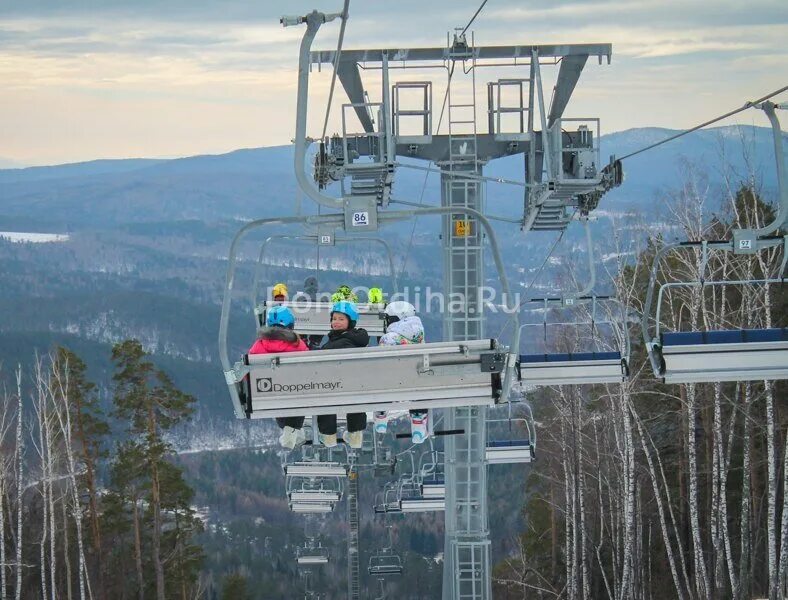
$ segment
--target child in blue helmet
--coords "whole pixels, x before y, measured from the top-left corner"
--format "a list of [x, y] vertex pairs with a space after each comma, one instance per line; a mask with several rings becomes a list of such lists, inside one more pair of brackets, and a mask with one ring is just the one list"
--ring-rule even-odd
[[[261, 354], [305, 351], [309, 349], [304, 342], [294, 330], [295, 320], [293, 313], [289, 308], [282, 306], [274, 306], [267, 311], [266, 318], [266, 326], [260, 330], [258, 338], [247, 354]], [[305, 441], [305, 435], [303, 431], [304, 416], [294, 417], [277, 418], [276, 421], [282, 432], [279, 439], [281, 445], [286, 448], [291, 449]]]
[[[359, 315], [354, 303], [347, 300], [337, 301], [332, 307], [331, 316], [331, 329], [327, 335], [327, 340], [320, 349], [337, 349], [366, 347], [369, 343], [369, 335], [365, 329], [356, 327]], [[347, 418], [347, 429], [342, 438], [353, 448], [360, 448], [363, 440], [363, 432], [366, 428], [367, 420], [366, 413], [348, 413]], [[326, 447], [333, 447], [337, 442], [337, 430], [336, 415], [319, 415], [318, 420], [319, 439]]]

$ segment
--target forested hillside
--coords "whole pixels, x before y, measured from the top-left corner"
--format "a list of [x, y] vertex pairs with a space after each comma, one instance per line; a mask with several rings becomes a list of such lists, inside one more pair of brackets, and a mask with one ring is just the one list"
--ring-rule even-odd
[[[245, 587], [250, 598], [294, 598], [303, 592], [293, 557], [304, 538], [303, 521], [288, 510], [275, 429], [271, 423], [234, 421], [216, 352], [219, 308], [231, 235], [248, 219], [294, 212], [295, 195], [290, 148], [274, 148], [174, 161], [113, 161], [0, 172], [0, 231], [58, 233], [69, 239], [44, 243], [0, 241], [0, 373], [3, 407], [0, 419], [0, 597], [67, 597], [124, 598], [155, 597], [162, 588], [167, 598], [221, 598]], [[490, 468], [490, 519], [496, 598], [766, 598], [788, 568], [787, 473], [788, 392], [785, 382], [678, 385], [658, 384], [649, 367], [638, 322], [656, 249], [674, 239], [722, 239], [735, 227], [769, 221], [774, 195], [771, 140], [758, 128], [723, 128], [692, 135], [629, 163], [627, 183], [604, 198], [595, 214], [593, 251], [599, 266], [597, 292], [616, 294], [630, 309], [630, 323], [617, 331], [632, 339], [631, 379], [623, 386], [572, 387], [526, 392], [539, 433], [536, 463]], [[788, 295], [783, 283], [677, 290], [667, 295], [661, 321], [665, 330], [777, 327], [788, 325]], [[572, 225], [554, 249], [556, 235], [500, 228], [501, 243], [514, 289], [529, 295], [576, 289], [586, 280], [587, 251], [580, 226]], [[443, 550], [442, 517], [394, 517], [393, 543], [406, 562], [406, 576], [387, 584], [391, 598], [438, 598]], [[400, 286], [442, 288], [437, 219], [424, 219], [382, 232], [394, 247]], [[713, 252], [701, 275], [699, 255], [691, 251], [668, 258], [659, 271], [659, 282], [777, 277], [783, 254], [776, 250], [740, 258]], [[356, 244], [320, 250], [320, 288], [377, 284], [391, 292], [387, 263], [376, 245]], [[279, 229], [252, 237], [242, 247], [230, 335], [233, 355], [239, 355], [255, 338], [250, 288], [262, 240]], [[298, 242], [274, 243], [260, 273], [261, 282], [285, 281], [294, 289], [318, 270], [316, 247]], [[344, 596], [347, 524], [343, 505], [323, 522], [322, 536], [331, 550], [331, 565], [313, 574], [312, 586], [332, 598]], [[364, 474], [361, 481], [362, 567], [387, 534], [383, 520], [371, 512], [375, 494], [389, 478]], [[645, 128], [605, 137], [605, 152], [624, 153], [672, 132]], [[490, 183], [487, 209], [500, 216], [519, 216], [522, 192]], [[151, 431], [140, 422], [144, 400], [163, 391], [179, 408]], [[417, 200], [424, 176], [401, 169], [395, 195]], [[96, 443], [82, 444], [78, 422], [83, 408], [90, 416]], [[486, 333], [510, 335], [506, 315], [490, 315]], [[147, 372], [143, 380], [117, 380], [125, 360]], [[428, 340], [440, 339], [440, 314], [425, 314]], [[502, 161], [487, 172], [508, 177], [513, 164]], [[364, 593], [377, 594], [376, 580], [363, 576]], [[498, 286], [493, 265], [485, 266], [488, 284]], [[556, 343], [583, 345], [588, 339], [569, 338]], [[430, 201], [437, 201], [437, 183], [430, 181]], [[389, 441], [398, 452], [407, 449], [405, 441]]]

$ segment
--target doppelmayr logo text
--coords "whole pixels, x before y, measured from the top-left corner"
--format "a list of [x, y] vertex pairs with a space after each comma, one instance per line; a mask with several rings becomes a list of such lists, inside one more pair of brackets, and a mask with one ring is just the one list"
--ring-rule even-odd
[[274, 383], [271, 378], [256, 378], [256, 388], [258, 393], [291, 393], [315, 391], [334, 391], [343, 387], [341, 381], [316, 382], [310, 382], [294, 384], [286, 384]]

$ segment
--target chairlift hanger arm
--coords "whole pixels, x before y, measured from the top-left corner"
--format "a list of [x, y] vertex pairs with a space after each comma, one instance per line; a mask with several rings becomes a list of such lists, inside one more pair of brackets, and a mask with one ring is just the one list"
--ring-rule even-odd
[[296, 19], [288, 18], [283, 18], [281, 23], [285, 26], [306, 23], [307, 27], [301, 42], [299, 54], [297, 101], [296, 112], [296, 129], [294, 141], [295, 146], [294, 159], [294, 168], [297, 181], [302, 191], [320, 205], [341, 210], [344, 204], [342, 198], [335, 198], [322, 193], [310, 182], [306, 172], [305, 164], [307, 147], [306, 133], [308, 106], [310, 55], [311, 46], [319, 29], [322, 24], [342, 15], [339, 14], [327, 15], [316, 10], [307, 15]]
[[785, 160], [783, 148], [782, 132], [779, 120], [776, 115], [775, 108], [779, 106], [769, 101], [766, 101], [757, 106], [765, 112], [770, 122], [773, 132], [775, 155], [777, 174], [779, 198], [780, 202], [777, 215], [772, 223], [762, 228], [753, 231], [759, 238], [771, 235], [788, 223], [788, 174], [786, 174]]
[[559, 296], [547, 297], [536, 297], [530, 298], [521, 304], [532, 303], [555, 304], [565, 305], [568, 301], [583, 301], [606, 300], [610, 298], [609, 296], [599, 296], [592, 293], [596, 283], [596, 263], [593, 250], [593, 240], [587, 216], [583, 221], [588, 250], [589, 281], [583, 288], [572, 293]]

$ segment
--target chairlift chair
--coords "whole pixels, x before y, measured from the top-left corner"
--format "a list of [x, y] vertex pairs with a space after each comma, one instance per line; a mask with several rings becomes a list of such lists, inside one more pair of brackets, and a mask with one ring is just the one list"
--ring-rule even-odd
[[[520, 375], [522, 383], [527, 386], [547, 386], [616, 383], [622, 383], [629, 375], [629, 359], [630, 349], [626, 311], [621, 307], [622, 317], [618, 320], [597, 318], [597, 305], [601, 302], [618, 303], [614, 298], [603, 296], [586, 296], [572, 299], [566, 306], [571, 307], [582, 304], [591, 304], [591, 318], [589, 322], [572, 321], [548, 322], [548, 308], [550, 304], [560, 303], [561, 299], [539, 299], [534, 301], [543, 303], [543, 323], [524, 323], [520, 329], [542, 327], [545, 352], [520, 354]], [[548, 331], [553, 327], [567, 328], [576, 333], [586, 326], [590, 331], [590, 349], [579, 352], [564, 352], [546, 351], [549, 338]], [[614, 331], [614, 348], [601, 348], [600, 326], [609, 327]], [[585, 344], [586, 340], [580, 342]]]
[[[237, 418], [260, 418], [329, 414], [341, 415], [351, 412], [439, 408], [494, 404], [501, 395], [507, 396], [514, 380], [517, 358], [509, 349], [490, 339], [432, 343], [394, 347], [377, 347], [309, 352], [247, 355], [233, 365], [230, 361], [228, 346], [229, 324], [239, 243], [249, 231], [263, 226], [277, 224], [317, 224], [338, 226], [346, 222], [347, 213], [260, 219], [243, 226], [231, 243], [219, 329], [219, 357]], [[496, 236], [489, 219], [474, 209], [463, 207], [433, 207], [375, 215], [376, 222], [384, 223], [422, 215], [443, 215], [463, 213], [475, 218], [486, 232], [505, 298], [512, 297]], [[512, 352], [516, 347], [520, 329], [517, 325]], [[519, 326], [516, 310], [512, 319]]]
[[324, 548], [318, 543], [317, 546], [308, 544], [303, 547], [298, 548], [297, 552], [296, 561], [299, 566], [316, 566], [328, 564], [330, 558], [328, 550]]
[[445, 483], [444, 466], [442, 458], [444, 452], [432, 451], [424, 455], [425, 462], [420, 466], [419, 471], [420, 494], [422, 498], [432, 500], [445, 498]]
[[[485, 457], [487, 464], [500, 464], [531, 463], [535, 458], [535, 429], [532, 416], [530, 420], [522, 417], [513, 417], [511, 402], [508, 406], [508, 418], [487, 418], [487, 433], [488, 437]], [[529, 437], [515, 437], [513, 430], [513, 424], [522, 423]], [[508, 427], [504, 435], [494, 428], [496, 423], [507, 423]]]
[[338, 503], [342, 496], [342, 478], [338, 476], [333, 478], [319, 477], [307, 477], [291, 475], [286, 475], [286, 491], [288, 499], [292, 502], [321, 502]]
[[[734, 229], [730, 241], [690, 241], [667, 245], [656, 253], [650, 275], [648, 291], [641, 321], [641, 328], [651, 364], [656, 376], [669, 383], [719, 382], [788, 379], [788, 329], [775, 327], [755, 329], [678, 332], [661, 332], [661, 309], [665, 290], [678, 287], [700, 287], [702, 295], [704, 288], [713, 286], [774, 285], [785, 285], [788, 265], [788, 235], [784, 232], [788, 221], [788, 177], [783, 149], [784, 137], [775, 109], [784, 107], [768, 100], [751, 106], [764, 111], [769, 119], [773, 135], [779, 202], [774, 218], [771, 222], [757, 229]], [[710, 249], [741, 255], [753, 254], [778, 246], [782, 247], [782, 262], [775, 278], [726, 281], [705, 281], [704, 276]], [[656, 310], [654, 336], [650, 331], [650, 320], [660, 261], [671, 251], [700, 248], [699, 280], [690, 282], [671, 282], [659, 286]]]
[[375, 497], [375, 501], [373, 507], [374, 512], [377, 514], [401, 513], [399, 494], [395, 482], [386, 482], [382, 491], [378, 492]]
[[389, 526], [389, 542], [385, 547], [370, 556], [368, 567], [368, 574], [378, 576], [401, 575], [403, 571], [402, 561], [399, 555], [394, 551], [391, 533], [391, 529]]
[[[544, 348], [542, 352], [520, 353], [519, 366], [522, 383], [528, 386], [545, 386], [614, 383], [621, 383], [628, 375], [629, 345], [626, 310], [621, 306], [622, 324], [608, 319], [598, 319], [597, 310], [599, 302], [617, 302], [612, 298], [592, 294], [596, 281], [596, 264], [591, 230], [586, 217], [582, 221], [586, 236], [589, 278], [583, 289], [558, 297], [533, 298], [524, 304], [534, 304], [543, 311], [542, 323], [527, 323], [520, 326], [520, 330], [542, 327]], [[584, 347], [578, 352], [574, 351], [558, 352], [554, 350], [553, 339], [547, 332], [559, 327], [576, 336], [585, 327], [589, 328], [589, 340], [578, 340]], [[590, 320], [584, 322], [576, 321], [549, 322], [548, 318], [551, 306], [570, 313], [578, 306], [590, 304]], [[599, 326], [610, 326], [614, 331], [617, 347], [613, 349], [601, 347]]]
[[399, 505], [400, 509], [403, 513], [445, 511], [445, 497], [425, 497], [422, 492], [422, 483], [419, 475], [411, 478], [404, 478], [400, 480], [398, 488]]
[[[708, 258], [708, 250], [735, 251], [733, 242], [688, 242], [666, 246], [656, 254], [641, 325], [650, 361], [656, 376], [666, 383], [730, 382], [740, 381], [788, 379], [788, 327], [751, 329], [662, 332], [662, 312], [666, 292], [677, 288], [698, 287], [704, 289], [723, 286], [768, 285], [785, 285], [786, 278], [705, 281], [702, 277]], [[699, 247], [702, 253], [700, 273], [701, 280], [672, 282], [657, 285], [656, 278], [659, 261], [670, 251]], [[757, 240], [765, 247], [782, 244], [784, 254], [781, 270], [784, 274], [788, 246], [788, 236], [778, 238]], [[649, 322], [654, 292], [658, 288], [654, 320], [655, 334], [650, 333]]]

